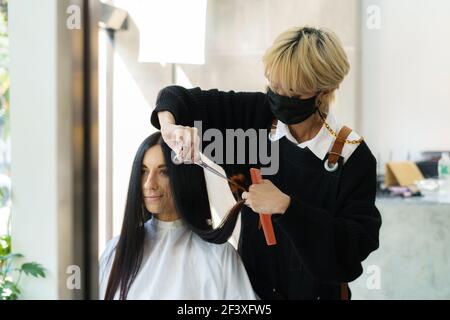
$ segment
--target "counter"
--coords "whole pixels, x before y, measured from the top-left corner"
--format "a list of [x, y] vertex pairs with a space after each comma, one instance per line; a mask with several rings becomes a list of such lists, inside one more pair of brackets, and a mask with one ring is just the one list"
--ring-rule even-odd
[[[382, 226], [380, 232], [380, 247], [363, 262], [364, 273], [356, 280], [349, 285], [352, 290], [352, 299], [450, 299], [450, 202], [438, 202], [437, 197], [429, 196], [425, 197], [415, 197], [407, 199], [399, 198], [378, 198], [376, 204], [382, 215]], [[380, 276], [379, 289], [376, 288], [377, 284], [376, 278], [378, 271]]]

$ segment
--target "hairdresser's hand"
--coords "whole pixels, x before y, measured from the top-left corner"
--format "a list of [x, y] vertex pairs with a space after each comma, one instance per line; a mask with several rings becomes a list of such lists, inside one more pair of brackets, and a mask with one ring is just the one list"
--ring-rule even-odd
[[163, 139], [166, 143], [175, 153], [176, 157], [176, 161], [179, 163], [191, 163], [200, 161], [199, 146], [200, 141], [197, 128], [178, 125], [169, 123], [164, 123], [166, 124], [161, 124], [161, 132]]
[[257, 184], [252, 184], [249, 188], [249, 192], [244, 192], [242, 195], [242, 199], [246, 199], [245, 204], [251, 208], [254, 212], [262, 214], [284, 214], [290, 204], [291, 200], [289, 196], [285, 194], [280, 190], [269, 180], [263, 179], [261, 183]]

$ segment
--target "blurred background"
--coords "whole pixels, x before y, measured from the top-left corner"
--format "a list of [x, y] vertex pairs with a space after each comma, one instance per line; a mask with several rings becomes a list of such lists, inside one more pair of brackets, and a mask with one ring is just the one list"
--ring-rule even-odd
[[[352, 68], [338, 92], [331, 111], [342, 121], [364, 137], [378, 161], [379, 190], [377, 205], [383, 217], [379, 249], [364, 260], [364, 274], [350, 285], [354, 299], [450, 299], [450, 160], [445, 153], [450, 151], [450, 41], [450, 2], [445, 0], [184, 0], [124, 0], [108, 1], [86, 0], [0, 0], [0, 299], [97, 299], [97, 260], [108, 240], [119, 235], [132, 160], [141, 141], [155, 130], [149, 121], [159, 90], [171, 84], [194, 87], [241, 91], [263, 91], [266, 85], [261, 58], [278, 34], [292, 27], [308, 25], [333, 30], [342, 41]], [[214, 213], [222, 212], [233, 200], [225, 185], [213, 180], [210, 197]], [[23, 269], [14, 273], [11, 264]]]

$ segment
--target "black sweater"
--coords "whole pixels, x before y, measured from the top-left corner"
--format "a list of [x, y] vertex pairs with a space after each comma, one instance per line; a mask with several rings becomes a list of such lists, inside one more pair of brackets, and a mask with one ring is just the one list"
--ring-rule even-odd
[[[374, 250], [378, 248], [379, 229], [381, 225], [381, 215], [375, 206], [376, 184], [376, 161], [365, 142], [361, 143], [346, 162], [339, 160], [339, 170], [334, 173], [327, 172], [323, 166], [324, 159], [319, 159], [308, 149], [301, 149], [283, 137], [280, 141], [280, 165], [279, 172], [273, 176], [267, 177], [282, 191], [291, 197], [290, 205], [284, 215], [273, 215], [274, 229], [278, 244], [272, 247], [266, 246], [263, 234], [257, 227], [259, 218], [250, 208], [244, 207], [242, 211], [242, 221], [239, 251], [256, 293], [263, 299], [340, 299], [340, 284], [355, 280], [362, 272], [361, 262]], [[160, 91], [151, 119], [152, 124], [159, 129], [158, 112], [167, 110], [173, 114], [178, 125], [193, 126], [194, 120], [202, 120], [202, 129], [217, 128], [224, 134], [226, 129], [259, 129], [270, 128], [273, 118], [264, 93], [222, 92], [215, 89], [206, 91], [199, 88], [187, 89], [177, 86], [170, 86]], [[248, 178], [249, 165], [222, 164], [228, 176], [237, 173], [243, 173]]]

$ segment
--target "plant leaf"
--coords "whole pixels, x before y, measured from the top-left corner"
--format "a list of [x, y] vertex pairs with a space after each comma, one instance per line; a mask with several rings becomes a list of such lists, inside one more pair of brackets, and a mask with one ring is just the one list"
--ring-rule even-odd
[[0, 284], [0, 300], [16, 300], [20, 294], [21, 292], [19, 288], [17, 287], [15, 283], [8, 280], [6, 280]]
[[32, 262], [30, 263], [26, 263], [22, 264], [21, 269], [26, 275], [29, 275], [35, 277], [39, 277], [45, 278], [45, 270], [40, 263]]
[[[10, 235], [2, 235], [4, 236], [0, 236], [0, 257], [3, 256], [7, 256], [5, 255], [10, 254], [11, 248], [11, 239]], [[1, 199], [0, 202], [1, 204]], [[1, 187], [0, 189], [1, 191]], [[2, 261], [1, 259], [0, 261]]]
[[24, 257], [24, 255], [19, 253], [11, 253], [9, 254], [4, 256], [0, 256], [0, 261], [5, 261]]

